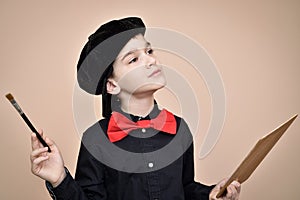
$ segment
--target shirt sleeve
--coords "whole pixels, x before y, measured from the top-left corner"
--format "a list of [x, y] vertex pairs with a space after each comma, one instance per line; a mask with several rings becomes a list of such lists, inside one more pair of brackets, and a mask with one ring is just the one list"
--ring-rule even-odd
[[104, 186], [103, 175], [103, 166], [96, 160], [93, 157], [88, 151], [82, 143], [80, 150], [78, 158], [76, 175], [74, 180], [66, 168], [67, 175], [65, 179], [57, 187], [53, 188], [50, 183], [46, 182], [46, 186], [53, 200], [59, 200], [107, 200], [106, 191]]
[[187, 150], [184, 155], [183, 182], [184, 187], [185, 199], [194, 200], [207, 200], [209, 199], [209, 195], [211, 191], [214, 187], [215, 185], [208, 186], [194, 181], [194, 159], [193, 144], [191, 144], [191, 145]]
[[[194, 154], [193, 141], [186, 151], [183, 156], [183, 160], [184, 164], [183, 169], [183, 182], [185, 199], [194, 200], [207, 200], [209, 199], [209, 195], [211, 191], [214, 187], [215, 185], [208, 186], [195, 181], [194, 178], [195, 174], [194, 173]], [[191, 134], [190, 131], [189, 133], [185, 133], [187, 134]]]

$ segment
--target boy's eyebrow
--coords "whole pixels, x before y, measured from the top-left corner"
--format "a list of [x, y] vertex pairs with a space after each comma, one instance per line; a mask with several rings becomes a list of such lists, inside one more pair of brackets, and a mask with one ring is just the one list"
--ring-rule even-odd
[[[121, 61], [122, 61], [129, 55], [133, 53], [139, 49], [135, 49], [133, 50], [132, 50], [128, 52], [123, 56], [122, 55]], [[146, 42], [145, 44], [145, 48], [152, 46], [151, 45], [151, 43], [150, 42]]]

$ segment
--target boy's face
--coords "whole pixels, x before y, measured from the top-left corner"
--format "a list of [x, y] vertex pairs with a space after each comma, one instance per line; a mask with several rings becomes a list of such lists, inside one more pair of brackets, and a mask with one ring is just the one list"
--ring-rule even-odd
[[131, 39], [123, 48], [120, 52], [113, 65], [114, 69], [113, 74], [111, 78], [115, 81], [115, 83], [120, 90], [120, 95], [121, 93], [134, 94], [144, 94], [148, 93], [150, 94], [165, 86], [166, 80], [161, 66], [160, 66], [158, 61], [149, 42], [146, 41], [143, 35], [139, 34]]

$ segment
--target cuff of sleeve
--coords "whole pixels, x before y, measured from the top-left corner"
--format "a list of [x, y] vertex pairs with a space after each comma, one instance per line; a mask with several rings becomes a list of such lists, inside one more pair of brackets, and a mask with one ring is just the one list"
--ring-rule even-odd
[[65, 198], [67, 194], [71, 194], [70, 193], [66, 193], [66, 188], [69, 188], [69, 186], [74, 180], [70, 174], [67, 168], [65, 167], [66, 176], [62, 182], [56, 187], [54, 188], [51, 184], [50, 182], [46, 181], [46, 187], [52, 199], [56, 200], [61, 197]]

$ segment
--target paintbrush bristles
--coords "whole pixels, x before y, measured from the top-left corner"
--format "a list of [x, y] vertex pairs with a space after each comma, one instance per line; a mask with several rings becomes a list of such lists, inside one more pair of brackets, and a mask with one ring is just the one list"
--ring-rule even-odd
[[14, 99], [13, 95], [10, 93], [9, 92], [6, 96], [6, 98], [10, 101]]

